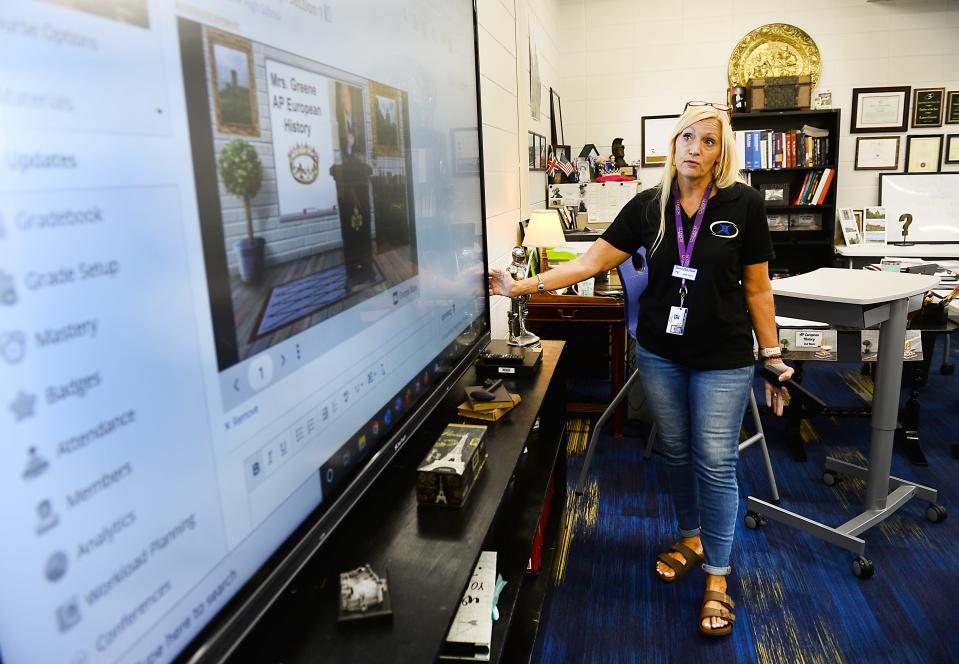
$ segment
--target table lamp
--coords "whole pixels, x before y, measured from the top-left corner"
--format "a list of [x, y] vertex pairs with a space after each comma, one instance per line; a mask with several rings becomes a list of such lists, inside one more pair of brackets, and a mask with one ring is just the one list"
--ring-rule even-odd
[[522, 245], [528, 248], [540, 248], [540, 273], [549, 269], [547, 253], [547, 249], [565, 244], [565, 237], [557, 209], [547, 209], [545, 210], [533, 210], [530, 215], [530, 219], [526, 229]]

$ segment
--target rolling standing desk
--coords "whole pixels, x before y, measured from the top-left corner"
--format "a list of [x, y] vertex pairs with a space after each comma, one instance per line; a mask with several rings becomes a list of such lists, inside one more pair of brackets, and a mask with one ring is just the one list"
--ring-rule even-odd
[[772, 281], [777, 315], [827, 322], [831, 325], [863, 329], [880, 323], [880, 341], [878, 361], [875, 372], [868, 468], [829, 457], [825, 461], [824, 481], [830, 485], [838, 474], [866, 480], [864, 512], [837, 527], [830, 527], [751, 496], [747, 500], [746, 526], [756, 529], [768, 519], [785, 524], [858, 554], [852, 562], [852, 572], [863, 579], [873, 575], [873, 563], [865, 558], [865, 541], [857, 536], [882, 522], [915, 495], [931, 502], [925, 516], [932, 521], [941, 521], [946, 517], [945, 508], [936, 504], [937, 490], [889, 475], [894, 435], [897, 424], [907, 313], [920, 308], [924, 294], [938, 284], [936, 276], [826, 268], [819, 269], [802, 275]]

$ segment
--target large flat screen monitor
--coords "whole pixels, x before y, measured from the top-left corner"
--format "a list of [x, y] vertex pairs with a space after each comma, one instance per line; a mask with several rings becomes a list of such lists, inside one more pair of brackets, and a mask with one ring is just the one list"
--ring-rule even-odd
[[474, 7], [468, 0], [116, 0], [26, 0], [0, 3], [0, 531], [0, 662], [163, 662], [225, 652], [310, 555], [323, 555], [322, 543], [489, 336]]

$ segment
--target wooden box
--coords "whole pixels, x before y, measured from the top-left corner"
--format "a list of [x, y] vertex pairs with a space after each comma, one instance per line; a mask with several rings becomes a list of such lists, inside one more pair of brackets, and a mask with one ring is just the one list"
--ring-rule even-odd
[[794, 76], [750, 79], [751, 111], [809, 109], [811, 104], [812, 83], [811, 76]]

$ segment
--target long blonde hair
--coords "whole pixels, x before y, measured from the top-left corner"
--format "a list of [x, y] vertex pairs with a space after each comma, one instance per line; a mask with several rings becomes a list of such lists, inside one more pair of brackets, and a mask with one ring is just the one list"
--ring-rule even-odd
[[713, 180], [719, 189], [727, 188], [742, 180], [735, 145], [735, 137], [727, 113], [707, 105], [688, 107], [678, 119], [674, 129], [670, 136], [662, 178], [656, 186], [659, 205], [660, 226], [650, 253], [654, 252], [664, 237], [667, 202], [671, 194], [671, 187], [677, 171], [674, 161], [675, 139], [690, 126], [705, 119], [714, 119], [718, 121], [721, 131], [721, 152], [712, 169]]

